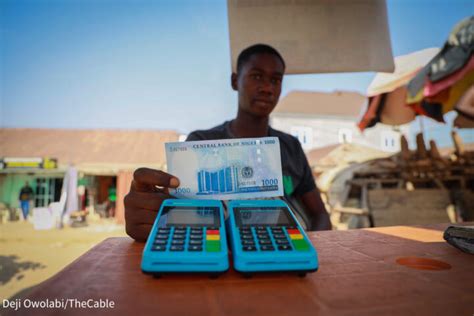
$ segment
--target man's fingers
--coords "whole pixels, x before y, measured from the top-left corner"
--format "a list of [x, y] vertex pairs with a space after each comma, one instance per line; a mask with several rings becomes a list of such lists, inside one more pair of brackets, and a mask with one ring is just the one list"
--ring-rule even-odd
[[146, 241], [163, 200], [173, 197], [168, 194], [168, 188], [175, 188], [179, 186], [179, 180], [175, 177], [162, 171], [145, 168], [140, 168], [135, 171], [129, 194], [124, 199], [125, 208], [126, 230], [128, 235], [138, 241]]
[[126, 227], [126, 231], [128, 235], [137, 241], [141, 242], [145, 242], [151, 230], [152, 226], [152, 224], [148, 224], [130, 225], [127, 223]]
[[126, 213], [126, 218], [127, 222], [133, 223], [133, 225], [150, 224], [151, 226], [154, 222], [158, 213], [152, 210], [145, 209], [135, 208]]
[[173, 176], [160, 170], [156, 170], [147, 168], [138, 168], [134, 173], [134, 182], [132, 186], [135, 190], [148, 192], [153, 190], [153, 188], [157, 186], [162, 187], [168, 187], [175, 188], [179, 186], [179, 179]]

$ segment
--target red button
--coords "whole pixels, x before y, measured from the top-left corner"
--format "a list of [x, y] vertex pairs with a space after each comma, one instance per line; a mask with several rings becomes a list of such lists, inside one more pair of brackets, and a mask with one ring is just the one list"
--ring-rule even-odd
[[289, 229], [287, 230], [288, 234], [301, 234], [299, 230], [297, 229]]
[[208, 235], [219, 235], [219, 230], [207, 230], [206, 233]]

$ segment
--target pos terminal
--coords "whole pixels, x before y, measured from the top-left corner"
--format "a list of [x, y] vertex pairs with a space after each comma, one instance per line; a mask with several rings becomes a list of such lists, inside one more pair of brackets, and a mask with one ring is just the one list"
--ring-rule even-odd
[[207, 272], [213, 274], [217, 274], [227, 271], [229, 267], [228, 252], [224, 220], [224, 210], [221, 202], [214, 200], [190, 200], [168, 199], [163, 202], [160, 209], [145, 246], [142, 259], [141, 268], [144, 273], [153, 274], [158, 276], [164, 273], [183, 272]]
[[235, 200], [228, 203], [229, 218], [228, 229], [234, 266], [237, 271], [247, 274], [254, 272], [275, 271], [294, 271], [304, 276], [306, 272], [315, 272], [318, 268], [318, 260], [317, 253], [306, 234], [285, 202], [281, 200]]

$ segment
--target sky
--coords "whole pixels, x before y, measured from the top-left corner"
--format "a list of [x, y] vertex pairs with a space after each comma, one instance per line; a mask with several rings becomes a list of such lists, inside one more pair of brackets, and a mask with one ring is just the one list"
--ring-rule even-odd
[[[0, 127], [170, 129], [185, 133], [196, 129], [209, 128], [234, 117], [237, 109], [237, 96], [230, 86], [230, 55], [226, 0], [191, 1], [91, 0], [0, 0]], [[441, 47], [453, 26], [462, 19], [474, 13], [474, 2], [470, 0], [387, 0], [387, 7], [392, 48], [395, 56], [430, 47]], [[282, 97], [294, 89], [321, 91], [350, 90], [364, 93], [375, 73], [361, 73], [300, 75], [285, 76]], [[426, 119], [425, 128], [440, 128]]]

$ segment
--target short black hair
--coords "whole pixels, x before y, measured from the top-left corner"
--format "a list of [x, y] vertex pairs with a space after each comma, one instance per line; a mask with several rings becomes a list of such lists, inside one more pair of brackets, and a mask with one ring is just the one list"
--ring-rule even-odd
[[270, 54], [275, 56], [280, 59], [282, 63], [284, 68], [286, 68], [286, 65], [284, 59], [276, 49], [268, 45], [264, 44], [257, 44], [250, 46], [243, 50], [239, 55], [237, 59], [237, 73], [239, 73], [242, 68], [247, 61], [254, 55], [259, 54]]

